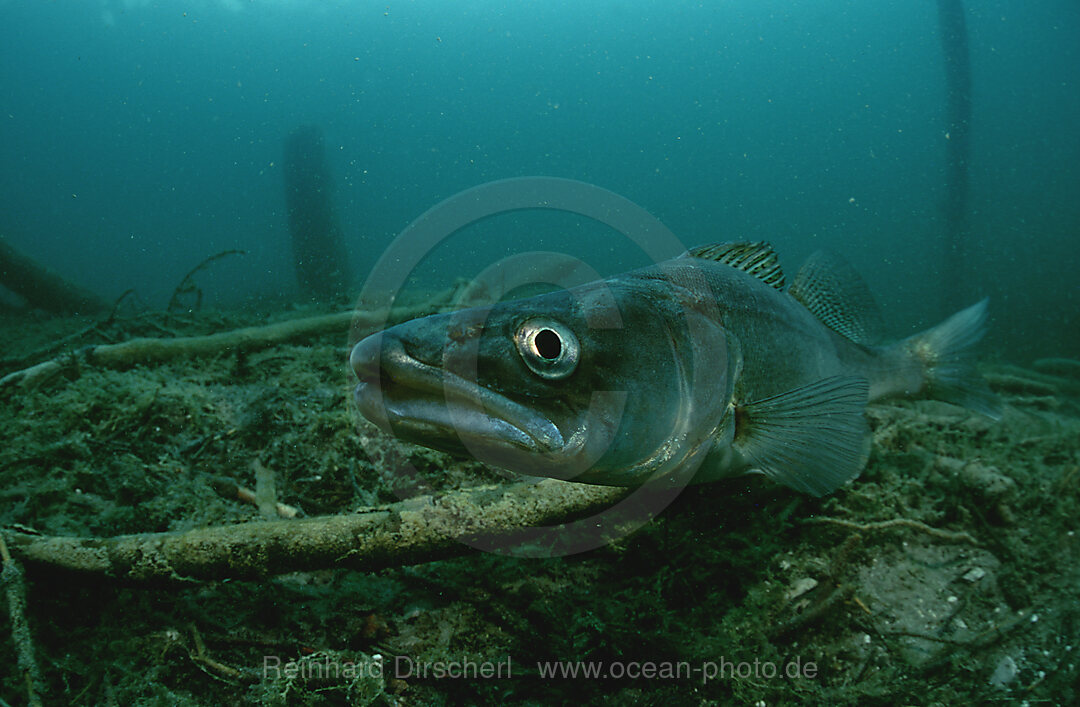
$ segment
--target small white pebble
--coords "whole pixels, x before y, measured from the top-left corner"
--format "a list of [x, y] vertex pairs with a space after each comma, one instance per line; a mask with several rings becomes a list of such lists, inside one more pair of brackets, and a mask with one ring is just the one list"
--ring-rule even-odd
[[1006, 655], [1001, 658], [989, 680], [990, 684], [1000, 689], [1005, 689], [1006, 685], [1014, 680], [1019, 673], [1019, 669], [1012, 657]]
[[868, 634], [864, 634], [863, 642], [866, 644], [870, 644], [871, 642], [871, 636]]
[[974, 567], [961, 577], [966, 581], [972, 583], [981, 579], [988, 573], [982, 567]]
[[1029, 620], [1033, 623], [1037, 622], [1039, 617], [1038, 618], [1038, 614], [1032, 614]]
[[959, 599], [955, 596], [950, 596], [946, 599], [948, 603], [956, 603]]
[[789, 589], [786, 596], [789, 600], [794, 599], [812, 590], [818, 585], [818, 581], [812, 578], [806, 577], [795, 581]]

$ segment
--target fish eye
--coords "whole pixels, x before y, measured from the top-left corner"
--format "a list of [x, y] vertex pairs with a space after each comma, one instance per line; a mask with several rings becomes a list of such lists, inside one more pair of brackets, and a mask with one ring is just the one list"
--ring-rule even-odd
[[576, 368], [580, 357], [580, 346], [573, 332], [565, 326], [555, 321], [544, 319], [529, 319], [521, 325], [515, 335], [515, 344], [519, 354], [532, 372], [545, 379], [563, 379], [572, 374]]

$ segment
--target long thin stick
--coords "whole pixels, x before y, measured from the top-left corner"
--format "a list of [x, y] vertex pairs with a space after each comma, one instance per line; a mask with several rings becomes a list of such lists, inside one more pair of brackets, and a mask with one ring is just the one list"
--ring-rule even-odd
[[380, 311], [343, 312], [287, 321], [261, 326], [249, 327], [203, 336], [167, 338], [138, 338], [118, 343], [88, 347], [75, 354], [65, 354], [0, 378], [0, 389], [12, 386], [33, 388], [58, 375], [81, 364], [124, 369], [140, 364], [160, 363], [179, 358], [192, 358], [244, 351], [249, 352], [335, 330], [346, 333], [351, 325], [354, 334], [364, 333], [392, 321], [399, 321], [432, 312], [446, 301], [446, 296], [439, 296], [424, 304], [415, 307]]
[[181, 308], [180, 300], [183, 295], [197, 293], [197, 302], [193, 309], [197, 310], [201, 307], [202, 293], [195, 285], [193, 279], [194, 275], [207, 267], [212, 263], [218, 260], [231, 255], [246, 255], [246, 251], [234, 249], [230, 249], [217, 253], [206, 258], [188, 272], [174, 291], [165, 311], [172, 312]]
[[179, 532], [126, 535], [104, 539], [20, 534], [8, 535], [8, 545], [24, 562], [137, 580], [168, 578], [194, 580], [261, 577], [280, 573], [344, 567], [369, 571], [443, 559], [471, 552], [478, 546], [492, 549], [513, 547], [523, 530], [567, 522], [591, 511], [614, 505], [630, 492], [626, 489], [578, 484], [548, 479], [538, 482], [468, 488], [436, 497], [424, 496], [351, 514], [282, 521], [259, 521]]
[[804, 522], [808, 524], [831, 524], [859, 531], [870, 531], [883, 530], [901, 527], [917, 530], [947, 542], [960, 542], [975, 545], [979, 544], [975, 538], [966, 532], [958, 531], [949, 531], [929, 526], [919, 521], [904, 518], [900, 518], [874, 522], [858, 523], [843, 519], [822, 516], [807, 518]]
[[22, 569], [12, 557], [4, 540], [4, 536], [0, 533], [0, 558], [3, 564], [0, 580], [6, 590], [13, 640], [15, 644], [18, 665], [23, 673], [28, 694], [28, 704], [38, 707], [42, 704], [42, 678], [37, 664], [30, 627], [25, 615], [26, 603], [26, 589]]

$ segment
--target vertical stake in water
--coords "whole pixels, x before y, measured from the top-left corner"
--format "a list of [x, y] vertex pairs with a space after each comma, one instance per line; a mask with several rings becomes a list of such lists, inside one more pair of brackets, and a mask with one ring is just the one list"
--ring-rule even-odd
[[939, 24], [944, 60], [947, 102], [946, 113], [946, 179], [944, 205], [944, 225], [943, 302], [945, 311], [952, 311], [961, 304], [960, 300], [965, 294], [963, 286], [963, 271], [966, 241], [968, 234], [968, 212], [971, 100], [971, 74], [967, 32], [962, 0], [938, 0]]
[[333, 181], [322, 132], [318, 126], [302, 126], [291, 132], [285, 140], [283, 162], [285, 197], [296, 273], [303, 295], [313, 301], [332, 302], [345, 291], [348, 279], [347, 254], [343, 229], [333, 198]]

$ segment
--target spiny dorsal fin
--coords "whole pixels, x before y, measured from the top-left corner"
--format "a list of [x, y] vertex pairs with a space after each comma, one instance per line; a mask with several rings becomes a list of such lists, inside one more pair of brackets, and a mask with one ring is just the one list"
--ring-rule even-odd
[[764, 242], [749, 243], [744, 242], [705, 245], [690, 249], [686, 256], [717, 261], [743, 271], [778, 289], [782, 289], [786, 282], [776, 254], [770, 245]]
[[736, 427], [733, 445], [754, 467], [782, 485], [816, 496], [827, 494], [859, 475], [868, 460], [871, 437], [864, 413], [868, 397], [868, 384], [865, 379], [850, 377], [831, 377], [806, 386], [736, 408]]
[[854, 342], [862, 344], [870, 344], [879, 342], [883, 328], [881, 314], [868, 286], [849, 263], [837, 254], [827, 251], [817, 251], [809, 257], [797, 274], [789, 292], [823, 323], [837, 333]]

